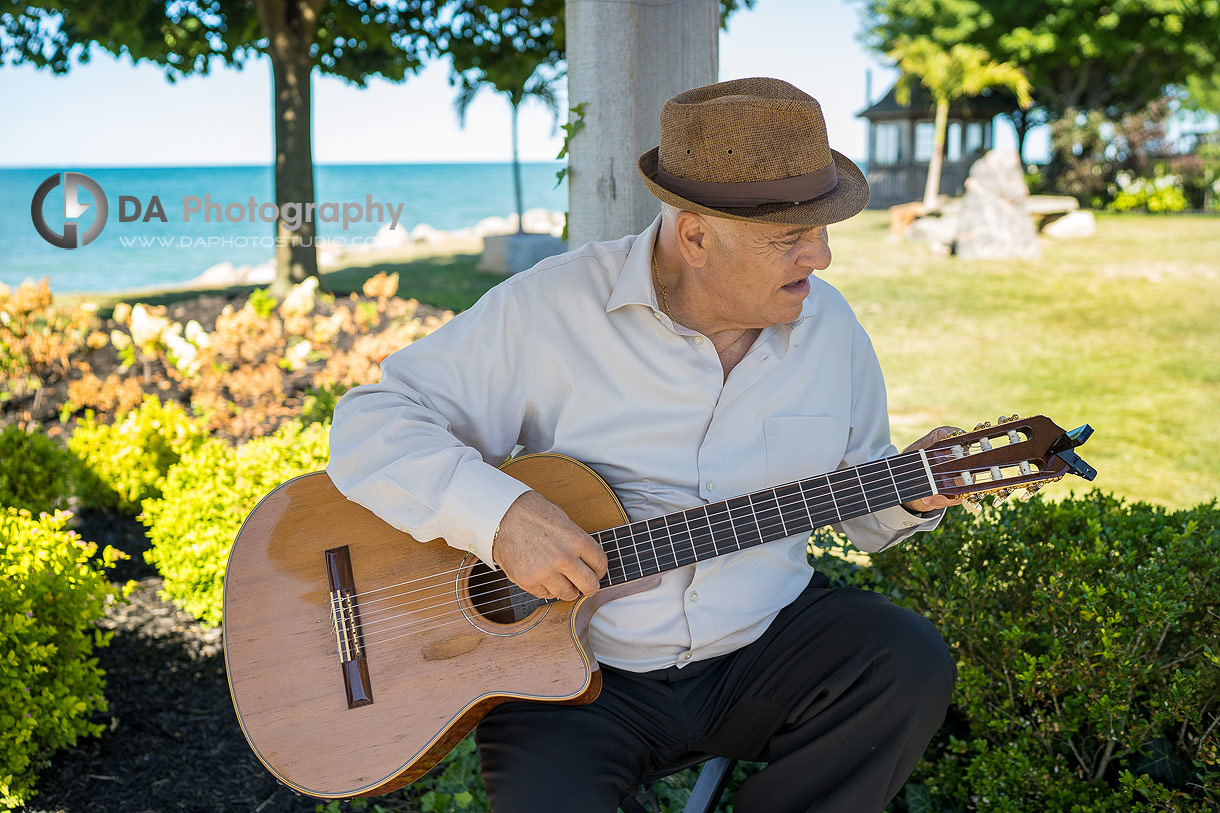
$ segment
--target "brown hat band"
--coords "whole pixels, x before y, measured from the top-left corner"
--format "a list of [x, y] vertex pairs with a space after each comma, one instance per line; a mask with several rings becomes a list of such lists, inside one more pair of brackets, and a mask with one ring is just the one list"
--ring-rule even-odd
[[821, 169], [802, 175], [765, 181], [728, 183], [695, 181], [674, 176], [657, 167], [657, 181], [672, 192], [699, 204], [712, 207], [749, 207], [775, 203], [798, 203], [810, 200], [834, 190], [839, 182], [833, 161]]

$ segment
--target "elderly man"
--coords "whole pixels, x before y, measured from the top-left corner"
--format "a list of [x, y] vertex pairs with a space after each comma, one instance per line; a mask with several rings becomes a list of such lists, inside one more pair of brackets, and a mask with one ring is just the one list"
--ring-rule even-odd
[[[664, 514], [892, 455], [882, 373], [868, 337], [839, 293], [813, 274], [831, 264], [827, 225], [856, 215], [868, 201], [868, 188], [860, 169], [830, 146], [817, 100], [781, 80], [743, 79], [692, 90], [669, 100], [662, 113], [660, 146], [640, 157], [639, 171], [663, 210], [645, 232], [552, 257], [495, 287], [441, 330], [385, 359], [381, 383], [352, 389], [335, 409], [328, 473], [342, 493], [422, 541], [438, 538], [474, 554], [535, 596], [568, 600], [595, 592], [608, 564], [605, 553], [555, 505], [495, 467], [519, 445], [532, 452], [559, 452], [584, 462], [609, 482], [633, 520]], [[805, 533], [787, 538], [668, 571], [648, 590], [610, 602], [593, 619], [589, 639], [604, 676], [601, 696], [584, 707], [511, 702], [493, 709], [475, 731], [489, 796], [495, 811], [612, 811], [644, 773], [694, 751], [768, 762], [736, 795], [737, 811], [879, 811], [898, 792], [945, 715], [954, 675], [954, 662], [931, 623], [869, 591], [833, 588], [807, 564]], [[844, 521], [838, 526], [863, 550], [879, 551], [937, 523], [950, 499], [934, 496]], [[942, 427], [911, 447], [927, 446], [949, 430]]]

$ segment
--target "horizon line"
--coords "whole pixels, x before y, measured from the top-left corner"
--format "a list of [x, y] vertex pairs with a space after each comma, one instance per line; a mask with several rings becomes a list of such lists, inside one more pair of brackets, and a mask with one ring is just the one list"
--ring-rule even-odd
[[[87, 169], [167, 169], [244, 168], [274, 169], [274, 164], [256, 163], [177, 164], [93, 164], [74, 164]], [[446, 165], [466, 165], [470, 166], [512, 164], [512, 160], [493, 161], [489, 160], [471, 161], [454, 161], [441, 160], [437, 161], [355, 162], [314, 162], [313, 167], [360, 167]], [[0, 164], [0, 170], [37, 169], [56, 169], [50, 164]], [[559, 159], [521, 161], [521, 165], [532, 164], [558, 164], [564, 162]]]

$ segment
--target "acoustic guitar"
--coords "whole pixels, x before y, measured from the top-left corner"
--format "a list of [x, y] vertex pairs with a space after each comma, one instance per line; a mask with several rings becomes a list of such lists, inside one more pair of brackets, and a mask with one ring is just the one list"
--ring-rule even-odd
[[284, 482], [260, 501], [241, 527], [230, 554], [224, 588], [224, 649], [230, 692], [242, 729], [255, 754], [278, 779], [300, 793], [329, 799], [386, 793], [418, 779], [443, 758], [494, 706], [514, 699], [575, 705], [591, 702], [601, 690], [601, 675], [587, 640], [590, 618], [604, 603], [646, 588], [656, 574], [931, 495], [963, 496], [975, 510], [983, 496], [1027, 495], [1070, 472], [1092, 479], [1097, 473], [1072, 451], [1092, 433], [1087, 425], [1068, 433], [1043, 416], [1022, 419], [1012, 416], [914, 451], [655, 518], [631, 522], [610, 487], [586, 465], [557, 454], [524, 455], [505, 464], [503, 470], [557, 504], [605, 549], [610, 566], [597, 593], [571, 601], [542, 600], [527, 593], [477, 559], [438, 540], [422, 544], [343, 496], [322, 471]]

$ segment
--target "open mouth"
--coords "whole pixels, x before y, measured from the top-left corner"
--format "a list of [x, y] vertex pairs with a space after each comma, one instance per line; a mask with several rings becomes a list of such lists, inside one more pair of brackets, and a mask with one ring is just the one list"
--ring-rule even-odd
[[782, 286], [780, 290], [787, 293], [803, 295], [808, 293], [810, 288], [809, 279], [806, 277]]

